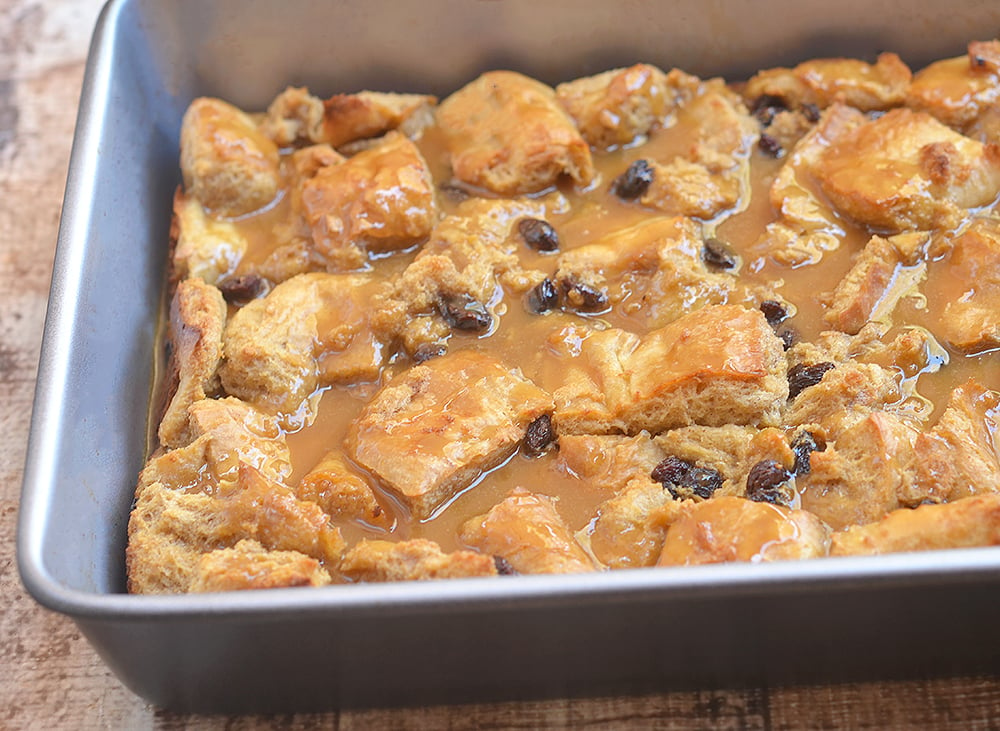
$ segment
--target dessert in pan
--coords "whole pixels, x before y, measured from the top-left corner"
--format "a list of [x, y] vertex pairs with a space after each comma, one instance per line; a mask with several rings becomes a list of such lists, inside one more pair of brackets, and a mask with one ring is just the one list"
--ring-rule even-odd
[[156, 448], [139, 477], [126, 552], [130, 592], [184, 592], [795, 559], [993, 544], [1000, 541], [1000, 464], [995, 437], [1000, 398], [1000, 173], [1000, 41], [971, 42], [968, 54], [913, 71], [891, 52], [874, 61], [822, 59], [766, 70], [739, 84], [641, 64], [551, 86], [511, 71], [489, 71], [447, 97], [365, 91], [322, 98], [288, 87], [264, 113], [250, 114], [218, 99], [196, 98], [182, 120], [180, 161], [185, 185], [175, 195], [166, 374]]

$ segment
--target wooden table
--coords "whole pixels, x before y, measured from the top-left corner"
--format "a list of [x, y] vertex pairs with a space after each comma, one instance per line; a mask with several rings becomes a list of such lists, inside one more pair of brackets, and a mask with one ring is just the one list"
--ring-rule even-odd
[[806, 728], [1000, 728], [1000, 679], [962, 678], [790, 688], [762, 688], [673, 693], [635, 698], [607, 698], [379, 711], [356, 711], [307, 716], [219, 718], [190, 717], [157, 711], [129, 692], [109, 672], [70, 621], [40, 609], [24, 591], [17, 575], [14, 549], [17, 509], [33, 388], [62, 195], [87, 44], [101, 0], [38, 3], [31, 0], [0, 0], [0, 598], [0, 729], [155, 728], [161, 729], [342, 728], [535, 728], [594, 727], [767, 729]]

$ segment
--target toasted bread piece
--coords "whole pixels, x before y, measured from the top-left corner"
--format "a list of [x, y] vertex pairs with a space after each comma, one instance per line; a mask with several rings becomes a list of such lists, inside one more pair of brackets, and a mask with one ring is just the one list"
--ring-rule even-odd
[[408, 369], [377, 393], [350, 427], [347, 443], [350, 456], [398, 493], [416, 518], [428, 518], [438, 506], [467, 486], [482, 471], [495, 466], [516, 449], [531, 422], [552, 410], [551, 397], [521, 375], [495, 358], [472, 351], [457, 352]]
[[576, 122], [584, 138], [592, 147], [602, 150], [629, 145], [663, 124], [679, 106], [692, 97], [700, 85], [700, 80], [676, 69], [666, 73], [653, 65], [637, 64], [630, 67], [611, 70], [558, 85], [555, 90], [558, 101]]
[[657, 565], [662, 566], [707, 564], [731, 561], [768, 561], [813, 558], [826, 555], [829, 547], [829, 531], [818, 518], [808, 512], [731, 496], [724, 496], [699, 503], [691, 503], [673, 522], [668, 530]]
[[517, 488], [486, 514], [472, 518], [463, 525], [460, 534], [464, 543], [485, 553], [505, 559], [514, 570], [520, 573], [569, 573], [591, 571], [595, 569], [593, 562], [577, 541], [556, 510], [554, 502], [549, 498]]
[[537, 81], [511, 71], [493, 71], [485, 74], [445, 99], [437, 109], [437, 121], [447, 139], [453, 173], [458, 180], [505, 196], [538, 192], [552, 186], [564, 173], [580, 184], [590, 183], [594, 173], [590, 149], [571, 118], [559, 104], [553, 89]]
[[251, 118], [233, 105], [214, 98], [199, 98], [192, 102], [185, 113], [181, 127], [181, 167], [186, 192], [215, 214], [227, 217], [240, 216], [264, 207], [274, 199], [280, 189], [279, 156], [276, 145], [259, 130]]
[[824, 109], [834, 103], [843, 103], [864, 111], [886, 110], [902, 104], [906, 96], [911, 79], [911, 71], [895, 53], [881, 53], [873, 65], [857, 59], [839, 58], [815, 59], [804, 62], [791, 69], [780, 67], [759, 72], [748, 81], [743, 93], [748, 100], [753, 101], [763, 96], [777, 97], [789, 106], [798, 107], [809, 103]]
[[339, 569], [343, 575], [354, 581], [373, 582], [442, 579], [498, 575], [496, 563], [491, 556], [471, 551], [461, 550], [446, 554], [434, 541], [419, 539], [398, 542], [364, 539], [357, 544], [345, 555]]
[[860, 555], [1000, 545], [1000, 494], [970, 497], [941, 505], [923, 505], [913, 509], [902, 509], [894, 511], [880, 521], [835, 532], [832, 537], [830, 556]]
[[813, 169], [820, 186], [840, 212], [869, 227], [894, 233], [903, 231], [955, 227], [968, 209], [991, 203], [1000, 191], [1000, 147], [965, 138], [925, 113], [899, 108], [861, 125], [836, 140], [821, 155]]
[[160, 443], [170, 448], [187, 445], [194, 439], [189, 422], [189, 409], [194, 403], [203, 399], [218, 384], [217, 370], [222, 354], [222, 337], [228, 309], [218, 288], [192, 277], [179, 283], [171, 303], [170, 314], [171, 370], [176, 376], [176, 388], [159, 424], [158, 435]]

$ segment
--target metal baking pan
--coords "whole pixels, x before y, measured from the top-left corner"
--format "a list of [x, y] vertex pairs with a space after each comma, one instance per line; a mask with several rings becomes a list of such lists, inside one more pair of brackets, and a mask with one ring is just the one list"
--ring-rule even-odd
[[744, 77], [755, 69], [821, 55], [873, 56], [882, 49], [896, 50], [912, 65], [963, 52], [965, 42], [1000, 30], [1000, 5], [994, 2], [729, 2], [699, 0], [602, 2], [514, 0], [426, 0], [418, 4], [381, 1], [112, 0], [99, 18], [86, 74], [55, 263], [24, 482], [17, 551], [24, 584], [39, 602], [72, 618], [127, 687], [159, 706], [181, 711], [264, 712], [654, 691], [683, 687], [793, 682], [1000, 670], [1000, 626], [994, 614], [1000, 591], [1000, 548], [762, 565], [743, 564], [583, 575], [281, 590], [197, 596], [131, 596], [124, 593], [124, 546], [134, 483], [145, 457], [155, 331], [163, 295], [171, 196], [178, 179], [178, 128], [185, 105], [197, 95], [218, 95], [248, 109], [260, 109], [288, 83], [307, 84], [320, 95], [366, 88], [446, 94], [488, 68], [514, 68], [552, 83], [641, 60], [706, 76]]

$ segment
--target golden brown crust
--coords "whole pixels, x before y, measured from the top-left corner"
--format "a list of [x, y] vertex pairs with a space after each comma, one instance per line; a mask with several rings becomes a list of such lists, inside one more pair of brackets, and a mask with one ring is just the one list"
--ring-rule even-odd
[[662, 550], [663, 543], [669, 527], [683, 511], [682, 503], [674, 499], [662, 485], [652, 482], [648, 477], [644, 480], [634, 480], [619, 494], [604, 502], [598, 507], [594, 518], [578, 536], [581, 543], [588, 546], [591, 554], [606, 567], [613, 569], [647, 567], [655, 564]]
[[173, 204], [172, 235], [174, 245], [171, 257], [171, 279], [175, 281], [185, 278], [199, 278], [210, 284], [217, 284], [235, 271], [250, 245], [232, 222], [219, 220], [208, 215], [199, 200], [177, 189]]
[[478, 473], [494, 466], [516, 449], [531, 422], [552, 410], [551, 397], [528, 380], [520, 372], [491, 357], [468, 350], [438, 358], [404, 372], [375, 395], [352, 425], [346, 442], [352, 459], [372, 472], [399, 494], [416, 517], [428, 518], [439, 505], [469, 484]]
[[228, 322], [224, 336], [224, 360], [219, 370], [220, 379], [226, 391], [289, 423], [302, 423], [313, 418], [317, 388], [346, 379], [375, 379], [382, 363], [381, 347], [368, 328], [367, 299], [370, 295], [370, 278], [366, 275], [312, 273], [299, 275], [279, 284], [265, 297], [254, 300], [239, 310]]
[[733, 561], [768, 561], [813, 558], [826, 555], [829, 543], [829, 531], [820, 520], [808, 512], [736, 497], [722, 496], [705, 502], [688, 504], [670, 526], [658, 561], [657, 566], [692, 565]]
[[555, 90], [558, 101], [575, 121], [583, 137], [592, 147], [603, 150], [632, 144], [655, 128], [663, 124], [679, 105], [692, 97], [701, 83], [698, 79], [675, 69], [667, 73], [649, 64], [637, 64], [630, 67], [612, 70], [558, 85]]
[[[243, 539], [252, 539], [269, 553], [250, 560], [259, 566], [261, 561], [271, 560], [289, 570], [289, 560], [312, 580], [322, 581], [319, 563], [336, 567], [345, 548], [344, 541], [338, 529], [328, 524], [327, 515], [314, 504], [296, 500], [288, 488], [263, 476], [259, 471], [241, 463], [235, 483], [215, 494], [185, 491], [157, 482], [146, 486], [139, 495], [129, 523], [129, 542], [127, 552], [128, 588], [131, 593], [165, 593], [191, 591], [192, 586], [203, 586], [206, 579], [214, 583], [231, 583], [236, 579], [219, 575], [243, 562], [233, 554], [218, 555], [203, 563], [206, 554], [238, 545]], [[316, 560], [316, 565], [290, 555], [290, 551]]]
[[592, 571], [596, 566], [576, 540], [556, 510], [554, 502], [549, 498], [517, 488], [485, 515], [472, 518], [463, 525], [460, 535], [463, 542], [485, 553], [503, 558], [519, 573], [570, 573]]
[[327, 453], [299, 482], [293, 490], [299, 499], [316, 503], [335, 521], [353, 520], [385, 530], [392, 529], [393, 517], [380, 504], [372, 487], [356, 468], [352, 468], [347, 458], [339, 448]]
[[830, 555], [836, 556], [853, 555], [870, 555], [886, 553], [1000, 545], [1000, 495], [985, 495], [963, 499], [944, 505], [925, 505], [912, 509], [896, 510], [878, 522], [833, 533]]
[[813, 170], [823, 191], [840, 211], [865, 225], [892, 232], [955, 227], [964, 210], [992, 202], [1000, 191], [1000, 151], [996, 146], [983, 144], [960, 135], [926, 114], [904, 109], [895, 109], [846, 133], [821, 154]]
[[823, 113], [818, 123], [795, 144], [771, 185], [769, 195], [771, 204], [778, 215], [777, 219], [767, 225], [757, 245], [763, 247], [781, 264], [792, 267], [818, 263], [824, 253], [839, 248], [844, 233], [831, 206], [808, 185], [804, 185], [813, 167], [832, 143], [846, 136], [864, 122], [865, 116], [856, 109], [840, 104], [834, 104]]
[[401, 134], [392, 131], [378, 144], [338, 164], [322, 166], [302, 183], [300, 194], [304, 218], [311, 230], [312, 242], [318, 254], [334, 265], [344, 260], [339, 250], [354, 247], [376, 254], [412, 246], [428, 237], [437, 217], [437, 205], [428, 165], [414, 144]]
[[354, 581], [374, 582], [442, 579], [497, 575], [496, 563], [491, 556], [466, 550], [444, 553], [438, 544], [427, 540], [419, 539], [397, 542], [365, 539], [356, 544], [345, 556], [340, 567], [341, 574]]
[[202, 555], [198, 562], [196, 577], [188, 589], [191, 593], [257, 589], [282, 588], [326, 585], [331, 582], [330, 576], [317, 560], [294, 551], [268, 551], [255, 540], [241, 540], [233, 548], [219, 549]]
[[513, 195], [538, 192], [554, 184], [562, 173], [581, 184], [590, 183], [594, 173], [589, 147], [566, 112], [558, 105], [554, 90], [539, 82], [511, 71], [495, 71], [484, 74], [443, 101], [437, 111], [437, 121], [447, 137], [453, 173], [457, 179], [502, 195]]
[[906, 105], [911, 108], [928, 113], [943, 123], [959, 131], [966, 131], [975, 125], [980, 118], [991, 111], [1000, 97], [1000, 74], [996, 61], [1000, 42], [994, 41], [969, 43], [967, 55], [934, 62], [916, 74], [907, 90]]
[[734, 274], [709, 270], [702, 257], [702, 236], [698, 225], [691, 218], [657, 216], [627, 228], [617, 230], [590, 244], [574, 248], [559, 255], [554, 280], [565, 288], [580, 282], [606, 294], [610, 306], [623, 306], [631, 321], [645, 330], [664, 326], [684, 315], [707, 305], [724, 303], [735, 297], [740, 285]]
[[927, 235], [908, 233], [886, 238], [873, 236], [857, 257], [851, 269], [832, 292], [822, 296], [826, 309], [823, 318], [827, 324], [838, 330], [855, 335], [867, 324], [873, 321], [888, 325], [892, 324], [894, 310], [901, 299], [916, 293], [918, 285], [926, 273], [926, 263], [922, 261], [928, 240]]
[[863, 111], [886, 110], [902, 104], [911, 80], [911, 71], [895, 53], [881, 53], [873, 65], [854, 59], [839, 58], [817, 59], [802, 63], [792, 69], [778, 68], [763, 71], [750, 78], [744, 90], [745, 97], [752, 101], [764, 96], [778, 97], [794, 108], [811, 103], [823, 109], [835, 103], [847, 104]]
[[997, 450], [997, 425], [1000, 418], [1000, 395], [971, 379], [952, 391], [946, 408], [938, 422], [930, 431], [922, 433], [916, 438], [916, 481], [923, 496], [936, 501], [949, 501], [983, 493], [1000, 492], [1000, 455]]
[[557, 466], [585, 483], [604, 490], [615, 491], [633, 480], [648, 480], [652, 470], [665, 456], [663, 450], [644, 432], [632, 437], [617, 435], [596, 435], [590, 434], [578, 435], [564, 434], [559, 437]]
[[945, 266], [936, 268], [934, 281], [929, 286], [939, 288], [940, 296], [947, 301], [939, 330], [941, 336], [949, 345], [965, 354], [974, 355], [1000, 347], [1000, 224], [991, 220], [979, 220], [953, 241]]
[[248, 115], [231, 105], [218, 99], [200, 98], [193, 101], [184, 115], [181, 128], [181, 165], [185, 190], [207, 208], [221, 216], [239, 216], [261, 208], [273, 200], [279, 189], [279, 161], [278, 150], [272, 141], [259, 131]]
[[628, 358], [629, 398], [618, 411], [630, 431], [646, 429], [654, 433], [681, 426], [696, 424], [715, 426], [726, 424], [773, 425], [778, 423], [781, 409], [787, 395], [786, 361], [781, 342], [759, 311], [731, 305], [708, 306], [649, 334]]
[[260, 126], [261, 131], [273, 140], [277, 146], [286, 147], [297, 143], [318, 141], [322, 134], [323, 112], [323, 104], [304, 87], [288, 87], [276, 96], [269, 106], [265, 117]]
[[786, 361], [782, 345], [760, 312], [728, 304], [702, 308], [640, 338], [614, 328], [589, 334], [580, 346], [579, 353], [567, 363], [565, 385], [555, 391], [556, 411], [554, 417], [562, 433], [636, 433], [645, 429], [653, 434], [692, 424], [715, 426], [726, 424], [777, 425], [787, 393]]
[[642, 204], [672, 215], [682, 215], [705, 220], [717, 220], [744, 207], [749, 193], [749, 155], [758, 137], [757, 126], [747, 112], [740, 98], [716, 79], [706, 83], [703, 90], [681, 108], [678, 115], [683, 122], [693, 126], [692, 139], [686, 153], [668, 161], [650, 163], [654, 173], [653, 182], [640, 199]]
[[315, 141], [326, 142], [336, 147], [361, 139], [376, 137], [398, 128], [409, 136], [419, 131], [420, 126], [430, 121], [437, 98], [427, 95], [387, 93], [364, 91], [354, 94], [337, 94], [323, 102], [323, 115], [321, 131]]
[[188, 412], [190, 406], [205, 397], [217, 381], [216, 371], [222, 354], [222, 335], [227, 313], [226, 305], [221, 294], [217, 288], [196, 278], [181, 281], [175, 292], [170, 312], [171, 372], [176, 374], [177, 386], [160, 423], [158, 434], [161, 444], [171, 448], [186, 445], [192, 441]]
[[903, 504], [903, 498], [912, 499], [912, 469], [915, 458], [913, 444], [917, 432], [897, 418], [876, 410], [839, 434], [835, 443], [822, 452], [814, 452], [810, 459], [810, 473], [797, 479], [803, 508], [813, 513], [834, 529], [876, 521]]

